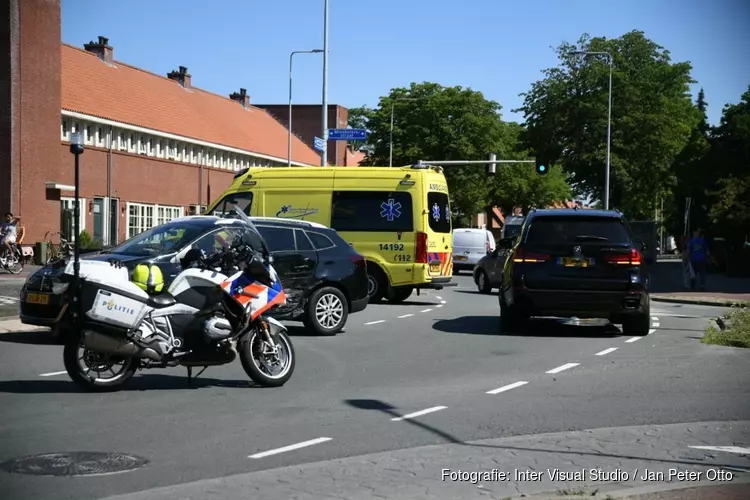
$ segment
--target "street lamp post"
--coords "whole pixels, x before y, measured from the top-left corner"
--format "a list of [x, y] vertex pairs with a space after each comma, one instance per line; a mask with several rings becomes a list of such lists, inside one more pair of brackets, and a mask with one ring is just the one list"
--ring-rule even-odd
[[84, 142], [81, 133], [77, 131], [71, 135], [70, 151], [74, 156], [74, 219], [73, 223], [74, 243], [73, 288], [73, 303], [74, 301], [73, 314], [74, 322], [76, 326], [75, 332], [80, 331], [77, 327], [81, 318], [81, 308], [80, 285], [79, 274], [80, 276], [80, 192], [80, 174], [79, 157], [84, 151]]
[[289, 105], [288, 118], [288, 157], [287, 166], [291, 168], [292, 146], [292, 80], [293, 58], [294, 54], [311, 54], [324, 52], [320, 49], [312, 49], [314, 50], [294, 51], [290, 53], [289, 64], [289, 100], [288, 107]]
[[329, 35], [329, 0], [324, 0], [324, 29], [323, 52], [323, 72], [322, 95], [322, 129], [323, 149], [321, 153], [321, 166], [325, 167], [327, 163], [328, 127], [328, 92], [327, 88], [328, 84], [328, 55], [329, 49], [328, 45]]
[[395, 103], [398, 101], [415, 101], [419, 99], [415, 98], [410, 98], [403, 97], [399, 98], [392, 99], [391, 109], [390, 122], [390, 143], [389, 150], [389, 167], [393, 167], [393, 139], [394, 121], [394, 117]]
[[613, 59], [611, 53], [607, 52], [585, 51], [576, 51], [574, 55], [601, 55], [606, 57], [609, 65], [609, 79], [608, 102], [607, 144], [604, 194], [604, 209], [609, 211], [610, 185], [610, 163], [611, 141], [611, 124], [612, 102], [612, 85]]

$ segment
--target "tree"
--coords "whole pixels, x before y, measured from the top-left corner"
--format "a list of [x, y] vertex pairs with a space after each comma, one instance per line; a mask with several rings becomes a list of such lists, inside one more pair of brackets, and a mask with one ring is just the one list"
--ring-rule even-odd
[[714, 130], [711, 147], [705, 161], [713, 175], [719, 179], [709, 194], [710, 216], [716, 228], [715, 232], [721, 234], [734, 245], [742, 245], [750, 234], [750, 171], [748, 167], [750, 163], [750, 86], [742, 95], [739, 104], [724, 106], [720, 125]]
[[[357, 111], [357, 116], [365, 116], [370, 148], [365, 164], [374, 165], [389, 165], [391, 142], [391, 113], [393, 108], [393, 166], [410, 165], [422, 160], [480, 160], [487, 157], [488, 153], [495, 152], [501, 160], [520, 154], [516, 149], [519, 125], [502, 123], [499, 103], [485, 99], [481, 92], [461, 87], [443, 87], [437, 83], [413, 83], [407, 88], [392, 89], [388, 96], [382, 97], [376, 110]], [[484, 165], [445, 166], [445, 173], [449, 187], [453, 212], [460, 216], [468, 217], [481, 211], [495, 199], [512, 199], [512, 191], [501, 191], [499, 178], [506, 178], [506, 166], [498, 166], [499, 177], [492, 177], [486, 173]]]
[[[372, 109], [366, 106], [357, 107], [349, 109], [348, 125], [354, 129], [363, 129], [367, 130], [368, 126], [368, 119], [372, 112]], [[350, 141], [352, 149], [359, 150], [363, 150], [367, 151], [371, 149], [371, 145], [368, 136], [368, 140], [362, 141]]]
[[617, 39], [595, 38], [583, 35], [576, 44], [564, 43], [556, 49], [561, 65], [544, 71], [544, 79], [533, 83], [529, 92], [524, 94], [524, 104], [518, 111], [523, 112], [527, 129], [522, 138], [527, 147], [556, 161], [570, 176], [576, 192], [581, 195], [602, 199], [605, 173], [609, 66], [605, 58], [598, 56], [583, 56], [575, 53], [580, 51], [609, 52], [613, 58], [613, 86], [610, 208], [620, 208], [632, 219], [652, 217], [660, 196], [670, 191], [675, 179], [672, 167], [675, 158], [683, 149], [698, 118], [689, 93], [691, 65], [686, 62], [672, 63], [668, 51], [646, 38], [643, 32], [633, 31]]

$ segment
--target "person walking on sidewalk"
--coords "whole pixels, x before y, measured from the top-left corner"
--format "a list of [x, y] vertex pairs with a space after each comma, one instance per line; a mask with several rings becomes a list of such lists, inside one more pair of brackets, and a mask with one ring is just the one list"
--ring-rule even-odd
[[691, 280], [691, 289], [695, 289], [697, 280], [701, 291], [705, 290], [708, 261], [709, 256], [708, 245], [703, 237], [701, 229], [699, 228], [694, 231], [693, 237], [687, 244], [688, 255], [689, 261], [693, 269], [695, 275]]

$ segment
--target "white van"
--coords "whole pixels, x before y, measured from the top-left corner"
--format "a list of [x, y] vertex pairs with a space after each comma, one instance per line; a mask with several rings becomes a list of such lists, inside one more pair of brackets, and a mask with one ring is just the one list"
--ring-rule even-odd
[[453, 230], [453, 270], [456, 275], [462, 270], [472, 270], [479, 260], [495, 249], [495, 240], [493, 235], [490, 231], [483, 229], [463, 228]]

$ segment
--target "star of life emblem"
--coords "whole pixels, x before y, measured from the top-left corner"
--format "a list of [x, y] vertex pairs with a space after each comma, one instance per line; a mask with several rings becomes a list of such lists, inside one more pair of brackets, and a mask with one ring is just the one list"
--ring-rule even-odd
[[381, 203], [380, 207], [381, 209], [380, 216], [387, 219], [391, 223], [395, 218], [399, 218], [401, 215], [401, 211], [402, 205], [400, 202], [396, 202], [393, 198], [389, 198], [387, 202]]
[[439, 221], [441, 216], [440, 206], [436, 203], [435, 203], [432, 208], [432, 214], [433, 218], [435, 221]]

